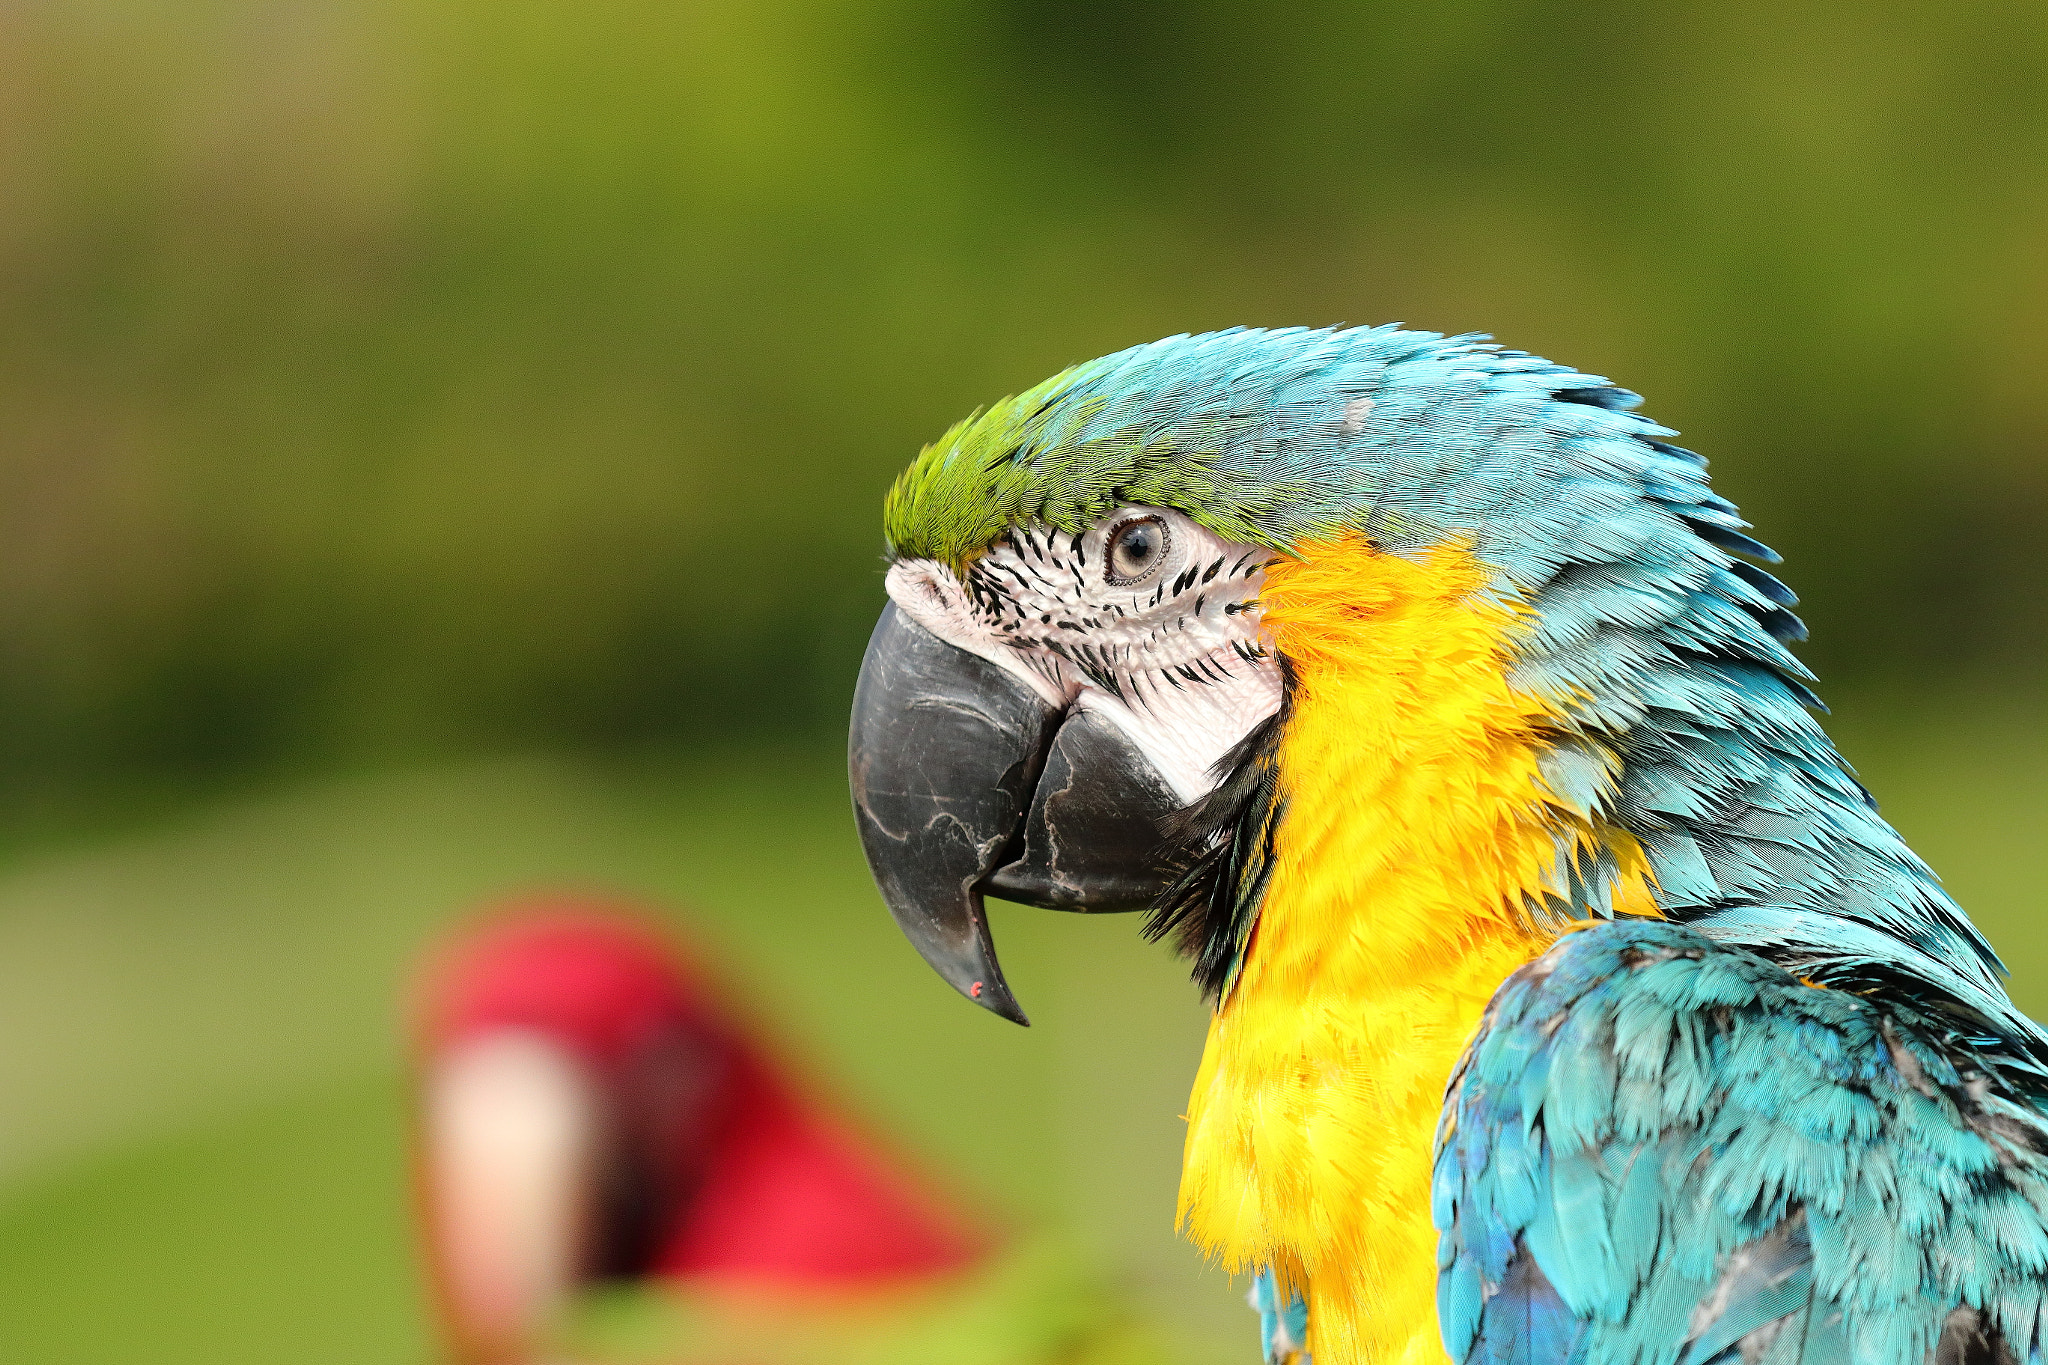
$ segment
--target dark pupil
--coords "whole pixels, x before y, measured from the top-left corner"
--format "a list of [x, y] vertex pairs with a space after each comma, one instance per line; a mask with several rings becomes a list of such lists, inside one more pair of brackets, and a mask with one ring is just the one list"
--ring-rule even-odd
[[1125, 531], [1120, 538], [1118, 549], [1119, 569], [1129, 573], [1143, 568], [1156, 553], [1157, 539], [1156, 528], [1148, 524], [1140, 524]]

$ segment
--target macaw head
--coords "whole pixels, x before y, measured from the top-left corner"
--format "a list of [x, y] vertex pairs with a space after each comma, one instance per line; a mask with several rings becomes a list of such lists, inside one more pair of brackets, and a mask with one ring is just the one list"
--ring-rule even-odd
[[989, 1250], [964, 1213], [846, 1118], [780, 1061], [673, 928], [658, 930], [646, 909], [577, 893], [511, 900], [443, 946], [419, 984], [415, 1029], [417, 1182], [425, 1256], [454, 1358], [477, 1365], [554, 1359], [564, 1312], [580, 1294], [602, 1282], [656, 1279], [707, 1289], [850, 1303], [959, 1274]]
[[[1374, 329], [1245, 331], [1170, 338], [1072, 368], [959, 424], [915, 459], [886, 500], [889, 602], [871, 639], [854, 702], [849, 769], [863, 844], [885, 900], [913, 944], [954, 987], [997, 1014], [1025, 1023], [993, 951], [983, 895], [1066, 911], [1155, 910], [1154, 930], [1175, 933], [1211, 992], [1227, 990], [1258, 916], [1297, 767], [1330, 750], [1431, 778], [1436, 758], [1393, 737], [1393, 720], [1441, 712], [1439, 729], [1483, 746], [1507, 731], [1537, 738], [1531, 787], [1579, 835], [1613, 815], [1616, 741], [1656, 698], [1658, 664], [1682, 657], [1751, 662], [1790, 690], [1799, 668], [1779, 643], [1798, 634], [1783, 585], [1729, 552], [1769, 557], [1706, 484], [1702, 462], [1633, 410], [1638, 399], [1604, 381], [1474, 338]], [[1561, 917], [1606, 910], [1598, 881], [1618, 875], [1611, 849], [1563, 859], [1544, 894]], [[1282, 753], [1307, 701], [1342, 689], [1350, 701], [1317, 735]]]

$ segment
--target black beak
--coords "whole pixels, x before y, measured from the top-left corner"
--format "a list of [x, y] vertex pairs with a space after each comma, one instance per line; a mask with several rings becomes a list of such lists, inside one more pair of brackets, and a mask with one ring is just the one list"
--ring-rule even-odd
[[1145, 909], [1171, 881], [1160, 863], [1161, 820], [1179, 807], [1164, 779], [1116, 727], [1096, 713], [1051, 707], [1017, 677], [925, 630], [890, 604], [883, 612], [868, 646], [854, 700], [849, 749], [850, 784], [863, 846], [880, 891], [900, 927], [934, 969], [964, 995], [1005, 1018], [1028, 1024], [1001, 973], [983, 906], [984, 893], [1049, 909], [1096, 912]]

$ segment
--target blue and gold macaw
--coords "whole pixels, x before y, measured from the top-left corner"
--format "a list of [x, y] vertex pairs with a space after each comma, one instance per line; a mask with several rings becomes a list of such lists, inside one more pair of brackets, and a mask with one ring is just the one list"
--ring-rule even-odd
[[963, 994], [1022, 1024], [992, 948], [983, 894], [1069, 911], [1150, 909], [1149, 931], [1177, 942], [1215, 1009], [1188, 1116], [1180, 1217], [1192, 1238], [1231, 1268], [1254, 1271], [1269, 1359], [1491, 1365], [2030, 1365], [2042, 1357], [2048, 1292], [2048, 1037], [2010, 1004], [1993, 950], [1889, 826], [1813, 720], [1792, 597], [1694, 456], [1612, 383], [1476, 339], [1379, 328], [1226, 332], [1169, 339], [1075, 367], [958, 425], [911, 464], [887, 499], [888, 594], [855, 697], [850, 770], [860, 830], [883, 896], [916, 947]]

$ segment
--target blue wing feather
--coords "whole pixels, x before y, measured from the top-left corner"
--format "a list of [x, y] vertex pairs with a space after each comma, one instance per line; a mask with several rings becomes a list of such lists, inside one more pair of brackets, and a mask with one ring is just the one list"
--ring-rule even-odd
[[1766, 959], [1677, 924], [1625, 920], [1576, 932], [1503, 985], [1452, 1085], [1439, 1144], [1434, 1200], [1441, 1237], [1440, 1319], [1447, 1350], [1459, 1365], [1984, 1365], [2038, 1360], [2048, 1279], [2048, 1124], [1906, 1008], [1805, 985]]
[[1266, 1270], [1255, 1277], [1250, 1296], [1251, 1305], [1259, 1315], [1262, 1350], [1268, 1365], [1283, 1365], [1293, 1361], [1306, 1362], [1307, 1358], [1303, 1353], [1307, 1332], [1307, 1306], [1303, 1299], [1282, 1290], [1272, 1272]]

